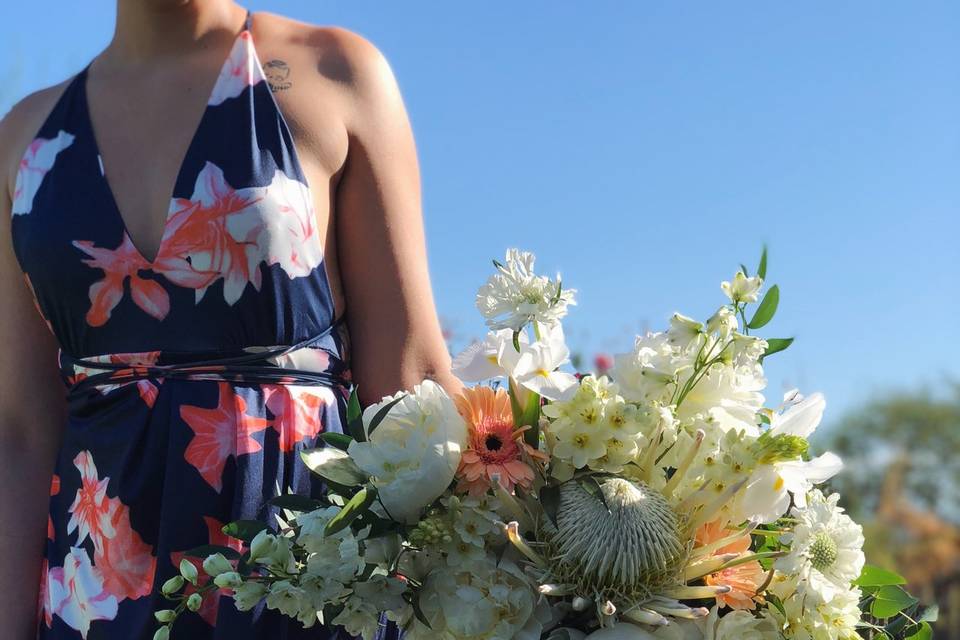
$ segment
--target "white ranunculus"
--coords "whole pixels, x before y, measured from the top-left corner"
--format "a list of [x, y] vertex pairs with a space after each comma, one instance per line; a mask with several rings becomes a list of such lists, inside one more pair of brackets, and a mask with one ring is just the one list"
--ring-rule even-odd
[[549, 327], [543, 326], [540, 339], [530, 344], [520, 343], [519, 353], [511, 341], [501, 344], [498, 361], [508, 375], [521, 386], [551, 400], [562, 400], [577, 389], [577, 378], [572, 374], [556, 370], [569, 361], [569, 350], [565, 342], [562, 327], [559, 323]]
[[364, 428], [368, 430], [373, 417], [384, 406], [399, 397], [404, 396], [390, 411], [365, 442], [352, 442], [347, 450], [359, 467], [372, 476], [372, 483], [377, 487], [381, 501], [392, 519], [411, 524], [417, 522], [422, 509], [441, 495], [449, 486], [459, 465], [462, 451], [466, 445], [467, 428], [454, 403], [441, 386], [430, 380], [426, 380], [414, 387], [413, 393], [400, 392], [366, 408], [363, 413]]
[[507, 249], [505, 261], [479, 290], [476, 299], [477, 308], [486, 319], [488, 326], [493, 329], [508, 329], [516, 331], [533, 321], [548, 325], [556, 324], [566, 314], [568, 305], [576, 304], [574, 300], [575, 289], [561, 289], [559, 277], [555, 280], [534, 274], [534, 254], [513, 249]]

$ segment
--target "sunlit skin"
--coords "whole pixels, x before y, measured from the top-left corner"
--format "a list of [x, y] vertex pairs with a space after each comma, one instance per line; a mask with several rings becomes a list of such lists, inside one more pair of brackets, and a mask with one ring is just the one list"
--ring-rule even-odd
[[[352, 368], [362, 403], [367, 404], [429, 376], [454, 395], [463, 388], [452, 373], [429, 282], [421, 206], [420, 180], [415, 143], [401, 93], [388, 61], [371, 42], [344, 28], [306, 24], [259, 11], [252, 24], [253, 37], [274, 95], [292, 131], [306, 178], [311, 186], [337, 313], [345, 313], [352, 343]], [[244, 21], [245, 9], [230, 0], [117, 0], [116, 32], [107, 47], [93, 60], [87, 81], [91, 116], [108, 180], [134, 245], [147, 258], [156, 256], [176, 175], [218, 71]], [[65, 419], [64, 389], [56, 368], [57, 344], [38, 312], [12, 249], [9, 223], [0, 224], [0, 341], [5, 346], [0, 375], [0, 553], [5, 559], [0, 568], [0, 626], [8, 639], [32, 638], [36, 607], [36, 580], [26, 578], [39, 575], [53, 462]], [[0, 164], [5, 185], [0, 191], [0, 220], [9, 220], [17, 166], [28, 144], [66, 85], [66, 81], [23, 98], [0, 123]], [[147, 167], [142, 150], [151, 149]]]

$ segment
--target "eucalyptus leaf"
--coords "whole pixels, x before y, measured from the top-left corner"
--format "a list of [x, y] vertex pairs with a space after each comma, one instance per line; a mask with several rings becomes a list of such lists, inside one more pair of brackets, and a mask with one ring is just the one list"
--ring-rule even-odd
[[320, 434], [320, 437], [325, 443], [343, 451], [347, 451], [350, 444], [355, 441], [353, 438], [346, 434], [334, 432], [326, 432]]
[[295, 494], [284, 494], [270, 499], [269, 502], [272, 506], [293, 511], [304, 512], [312, 511], [327, 505], [323, 502], [303, 495]]
[[228, 536], [242, 540], [248, 543], [259, 533], [264, 530], [268, 529], [268, 525], [264, 522], [252, 520], [239, 520], [228, 523], [222, 527], [222, 532]]
[[794, 338], [772, 338], [766, 340], [768, 346], [762, 355], [762, 358], [785, 350], [794, 342]]
[[853, 585], [858, 586], [875, 586], [880, 587], [890, 585], [902, 585], [907, 583], [906, 579], [897, 573], [869, 564], [863, 567], [861, 574], [857, 579], [853, 581]]
[[778, 306], [779, 300], [779, 289], [776, 284], [768, 290], [747, 326], [751, 329], [756, 329], [761, 328], [770, 322], [774, 316]]
[[314, 473], [325, 479], [343, 486], [356, 486], [367, 481], [370, 477], [358, 467], [349, 454], [339, 449], [330, 446], [318, 448], [301, 450], [300, 456], [306, 466]]
[[241, 553], [233, 548], [221, 545], [208, 544], [192, 548], [184, 552], [185, 557], [186, 556], [204, 559], [213, 554], [219, 553], [229, 560], [237, 559], [241, 557]]
[[406, 397], [406, 394], [403, 394], [388, 403], [379, 409], [372, 419], [366, 431], [368, 438], [386, 417], [392, 408]]
[[367, 486], [357, 492], [337, 514], [326, 525], [324, 531], [325, 535], [330, 535], [336, 533], [350, 525], [352, 522], [366, 512], [376, 499], [378, 493], [375, 487], [371, 486]]

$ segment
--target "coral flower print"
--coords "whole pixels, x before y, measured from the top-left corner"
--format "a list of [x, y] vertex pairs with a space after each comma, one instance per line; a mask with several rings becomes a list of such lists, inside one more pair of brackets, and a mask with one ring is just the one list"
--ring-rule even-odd
[[334, 405], [336, 401], [332, 391], [326, 387], [314, 387], [291, 385], [269, 385], [264, 388], [266, 399], [265, 404], [274, 416], [272, 426], [279, 433], [281, 451], [292, 451], [297, 443], [316, 436], [323, 430], [322, 418], [325, 407]]
[[521, 440], [524, 429], [515, 429], [509, 395], [502, 389], [493, 390], [489, 387], [482, 386], [466, 389], [455, 398], [457, 408], [468, 424], [468, 448], [463, 452], [457, 476], [459, 480], [456, 490], [480, 497], [490, 489], [494, 476], [505, 490], [512, 491], [516, 485], [528, 489], [534, 478], [534, 471], [524, 459], [523, 454], [539, 460], [545, 460], [545, 454], [535, 450]]
[[259, 260], [249, 261], [247, 243], [238, 241], [227, 231], [227, 217], [245, 212], [264, 197], [264, 188], [235, 189], [228, 184], [221, 169], [208, 161], [198, 176], [192, 197], [188, 199], [175, 199], [172, 204], [161, 246], [152, 266], [174, 284], [196, 289], [196, 303], [202, 299], [208, 287], [219, 278], [224, 279], [224, 298], [230, 306], [237, 302], [249, 282], [259, 291], [261, 284]]
[[94, 246], [93, 242], [74, 240], [73, 244], [89, 256], [82, 261], [91, 267], [104, 270], [104, 278], [90, 286], [89, 293], [91, 306], [86, 315], [89, 326], [101, 326], [109, 320], [112, 311], [124, 296], [125, 281], [129, 280], [132, 300], [140, 308], [158, 320], [164, 320], [170, 308], [169, 298], [165, 289], [156, 281], [142, 278], [138, 274], [139, 270], [150, 268], [136, 249], [128, 235], [124, 233], [122, 242], [116, 249], [111, 250]]
[[[754, 609], [756, 605], [758, 589], [763, 585], [766, 575], [759, 562], [753, 561], [730, 567], [705, 577], [704, 581], [709, 586], [728, 585], [732, 591], [716, 596], [717, 602], [736, 610]], [[703, 525], [697, 533], [695, 540], [697, 546], [704, 546], [732, 535], [738, 531], [721, 526], [719, 520]], [[749, 551], [751, 540], [750, 535], [742, 535], [729, 544], [716, 550], [715, 555], [731, 553], [745, 554]]]
[[115, 533], [111, 519], [111, 504], [106, 494], [109, 478], [99, 479], [98, 472], [91, 454], [83, 450], [74, 458], [74, 464], [81, 473], [81, 485], [72, 504], [68, 510], [72, 515], [67, 527], [68, 534], [78, 530], [77, 545], [89, 537], [96, 541], [105, 536], [112, 537]]
[[146, 544], [131, 526], [129, 508], [114, 497], [111, 501], [111, 520], [113, 536], [105, 536], [95, 542], [94, 563], [103, 575], [105, 589], [119, 600], [139, 598], [150, 594], [156, 566], [156, 559], [150, 546]]
[[57, 155], [72, 144], [75, 138], [72, 134], [60, 130], [56, 138], [50, 139], [37, 138], [31, 142], [21, 160], [16, 178], [12, 207], [12, 215], [21, 215], [31, 213], [34, 198], [46, 175], [54, 165]]
[[264, 79], [261, 67], [257, 60], [250, 33], [245, 31], [239, 36], [232, 49], [228, 59], [223, 67], [208, 102], [211, 107], [221, 104], [228, 99], [237, 97], [245, 90]]
[[63, 567], [55, 567], [49, 571], [47, 588], [48, 592], [48, 601], [52, 612], [72, 628], [80, 632], [82, 638], [86, 639], [92, 622], [99, 620], [112, 620], [118, 613], [118, 600], [104, 589], [102, 577], [99, 570], [92, 564], [85, 550], [74, 546], [65, 558]]
[[246, 415], [246, 400], [234, 391], [229, 383], [220, 381], [218, 406], [212, 409], [188, 405], [180, 407], [180, 416], [195, 433], [184, 454], [186, 461], [197, 469], [205, 481], [219, 493], [222, 489], [222, 473], [227, 459], [232, 456], [254, 453], [262, 449], [261, 443], [252, 437], [254, 433], [265, 430], [270, 423], [267, 419]]

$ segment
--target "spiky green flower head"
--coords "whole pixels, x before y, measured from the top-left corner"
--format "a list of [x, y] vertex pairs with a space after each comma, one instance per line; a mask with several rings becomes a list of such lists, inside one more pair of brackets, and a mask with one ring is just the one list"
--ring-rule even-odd
[[551, 581], [571, 586], [574, 594], [600, 602], [608, 601], [620, 608], [625, 608], [682, 584], [683, 571], [689, 551], [683, 523], [662, 494], [643, 483], [612, 477], [597, 480], [590, 491], [590, 485], [575, 479], [560, 485], [555, 523], [544, 517], [539, 528], [539, 537], [544, 544]]

